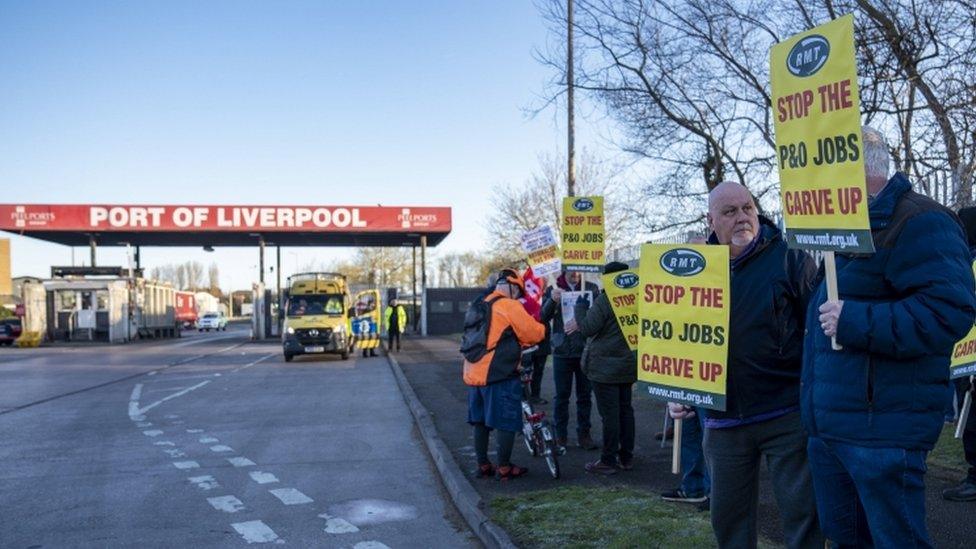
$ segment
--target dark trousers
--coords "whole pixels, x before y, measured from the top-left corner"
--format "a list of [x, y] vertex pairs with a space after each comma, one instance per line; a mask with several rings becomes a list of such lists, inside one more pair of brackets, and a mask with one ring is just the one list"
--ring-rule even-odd
[[535, 352], [531, 354], [531, 359], [533, 368], [531, 381], [530, 384], [530, 397], [540, 397], [541, 385], [548, 355]]
[[628, 462], [632, 459], [635, 441], [635, 418], [632, 403], [632, 383], [609, 384], [592, 381], [592, 387], [602, 422], [603, 444], [601, 460], [605, 465], [617, 465], [618, 457], [621, 462]]
[[702, 445], [704, 433], [703, 420], [703, 409], [697, 407], [695, 417], [682, 420], [681, 459], [682, 478], [680, 488], [688, 496], [696, 497], [709, 495], [711, 482], [705, 461], [704, 453]]
[[818, 523], [810, 470], [807, 459], [807, 436], [801, 424], [799, 411], [755, 424], [720, 429], [706, 428], [703, 444], [711, 480], [711, 519], [714, 532], [720, 548], [756, 548], [758, 539], [757, 528], [760, 466], [764, 455], [772, 486], [779, 507], [786, 545], [791, 548], [823, 549], [824, 541]]
[[[972, 483], [976, 484], [976, 398], [973, 398], [974, 402], [971, 405], [962, 438], [965, 458], [969, 466], [967, 480]], [[970, 382], [969, 378], [960, 378], [955, 381], [958, 399], [958, 404], [961, 413], [966, 391], [970, 390]]]
[[393, 350], [394, 338], [396, 341], [396, 350], [399, 351], [401, 347], [400, 340], [400, 331], [388, 330], [388, 350], [391, 351]]
[[561, 357], [553, 355], [553, 374], [556, 390], [553, 413], [557, 438], [566, 439], [569, 419], [568, 414], [569, 399], [572, 393], [575, 379], [576, 397], [576, 426], [578, 435], [589, 432], [591, 425], [590, 421], [591, 407], [591, 385], [586, 375], [582, 372], [579, 357]]
[[808, 440], [810, 461], [821, 524], [827, 537], [835, 547], [932, 547], [925, 525], [925, 495], [924, 480], [926, 452], [921, 450], [914, 451], [897, 448], [877, 448], [853, 445], [812, 437]]

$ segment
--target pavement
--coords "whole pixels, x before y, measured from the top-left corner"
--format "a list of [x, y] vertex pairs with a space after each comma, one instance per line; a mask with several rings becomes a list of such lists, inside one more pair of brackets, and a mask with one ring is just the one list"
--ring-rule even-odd
[[262, 543], [303, 547], [480, 547], [480, 542], [459, 516], [443, 488], [385, 358], [304, 357], [285, 364], [278, 343], [249, 343], [247, 329], [222, 333], [190, 333], [188, 338], [125, 346], [87, 346], [0, 350], [0, 510], [0, 547], [238, 547]]
[[[560, 457], [561, 478], [555, 481], [549, 476], [541, 459], [531, 457], [520, 441], [516, 441], [513, 462], [530, 468], [529, 476], [514, 481], [502, 482], [474, 478], [476, 463], [470, 427], [466, 424], [467, 390], [461, 380], [461, 363], [456, 336], [405, 339], [403, 351], [393, 354], [422, 405], [426, 408], [443, 443], [470, 483], [486, 503], [495, 497], [556, 487], [561, 485], [600, 486], [622, 485], [657, 493], [676, 488], [681, 478], [671, 474], [671, 445], [664, 448], [652, 437], [663, 428], [664, 405], [637, 388], [634, 401], [637, 429], [634, 470], [606, 477], [585, 473], [584, 464], [599, 457], [599, 451], [585, 451], [576, 447], [574, 434], [575, 404], [570, 404], [570, 447], [566, 455]], [[958, 474], [933, 466], [926, 477], [927, 501], [927, 522], [936, 547], [972, 547], [976, 534], [976, 521], [972, 520], [976, 503], [948, 503], [940, 497], [942, 489], [952, 486], [960, 479]], [[777, 505], [764, 467], [760, 482], [760, 531], [762, 536], [774, 543], [782, 543], [783, 538]], [[551, 401], [554, 394], [550, 360], [544, 378], [542, 395], [550, 404], [539, 407], [551, 417]], [[591, 419], [594, 439], [600, 440], [600, 419], [594, 403]], [[698, 513], [694, 506], [675, 503], [687, 506], [689, 513]]]

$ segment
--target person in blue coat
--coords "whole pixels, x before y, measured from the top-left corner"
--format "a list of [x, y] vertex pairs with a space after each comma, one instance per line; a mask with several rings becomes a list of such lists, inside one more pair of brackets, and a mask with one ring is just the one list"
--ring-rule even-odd
[[[837, 261], [838, 301], [827, 301], [825, 286], [822, 282], [808, 305], [801, 388], [801, 412], [809, 437], [808, 452], [821, 526], [828, 539], [838, 547], [931, 547], [926, 527], [924, 478], [926, 454], [932, 449], [944, 424], [944, 403], [949, 381], [949, 357], [955, 342], [967, 333], [976, 315], [973, 275], [965, 235], [957, 217], [948, 209], [912, 190], [909, 180], [901, 172], [888, 179], [890, 153], [884, 138], [876, 129], [863, 128], [863, 148], [874, 254], [839, 254]], [[830, 337], [834, 336], [843, 349], [832, 351]]]

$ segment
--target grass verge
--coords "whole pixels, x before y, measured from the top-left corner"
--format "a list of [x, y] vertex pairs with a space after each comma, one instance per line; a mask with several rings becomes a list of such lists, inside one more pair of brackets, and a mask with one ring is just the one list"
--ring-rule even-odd
[[927, 463], [931, 466], [937, 466], [951, 473], [966, 474], [968, 467], [966, 463], [961, 439], [954, 439], [955, 424], [946, 424], [942, 431], [934, 449], [929, 454]]
[[694, 506], [664, 502], [656, 495], [624, 487], [580, 487], [568, 486], [548, 490], [524, 493], [510, 497], [497, 497], [491, 501], [492, 519], [509, 533], [518, 546], [527, 548], [546, 547], [575, 548], [589, 547], [614, 548], [648, 547], [691, 548], [716, 547], [708, 514], [698, 511]]

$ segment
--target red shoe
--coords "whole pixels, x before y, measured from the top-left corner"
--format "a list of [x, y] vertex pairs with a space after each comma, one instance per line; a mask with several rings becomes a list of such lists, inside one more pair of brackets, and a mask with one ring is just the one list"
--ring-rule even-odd
[[476, 478], [485, 478], [494, 477], [496, 469], [494, 465], [490, 463], [479, 465], [478, 469], [476, 472]]
[[496, 479], [503, 481], [520, 477], [528, 473], [528, 468], [520, 467], [513, 464], [508, 466], [499, 466], [496, 471]]

